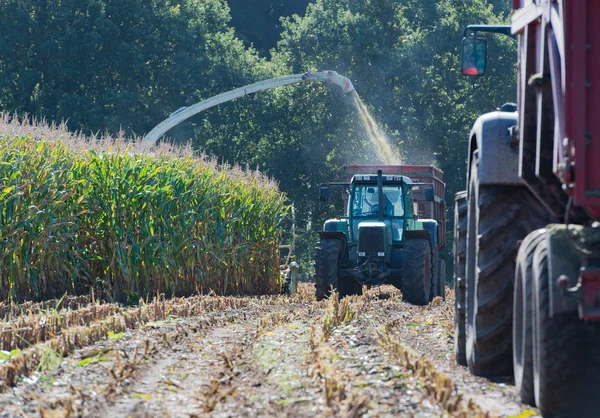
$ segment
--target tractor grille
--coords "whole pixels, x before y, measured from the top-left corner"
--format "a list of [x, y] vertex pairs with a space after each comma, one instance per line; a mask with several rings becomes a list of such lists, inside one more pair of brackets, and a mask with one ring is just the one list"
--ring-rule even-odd
[[385, 251], [384, 244], [384, 233], [385, 229], [380, 227], [361, 227], [359, 234], [358, 251], [368, 253], [377, 253]]

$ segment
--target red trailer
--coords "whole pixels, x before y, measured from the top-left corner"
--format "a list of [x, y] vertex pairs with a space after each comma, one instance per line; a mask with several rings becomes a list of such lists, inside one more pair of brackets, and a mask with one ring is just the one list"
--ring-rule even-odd
[[538, 406], [544, 416], [598, 416], [600, 407], [600, 293], [600, 167], [600, 120], [593, 117], [600, 108], [600, 27], [600, 3], [590, 0], [513, 0], [515, 10], [510, 27], [478, 25], [467, 27], [463, 41], [462, 70], [467, 75], [484, 75], [486, 62], [485, 32], [502, 33], [518, 37], [518, 88], [516, 109], [506, 105], [502, 111], [481, 115], [475, 123], [469, 137], [467, 193], [457, 196], [456, 208], [466, 207], [456, 215], [455, 237], [457, 250], [455, 266], [457, 361], [466, 363], [474, 374], [488, 376], [508, 373], [512, 370], [523, 401]]

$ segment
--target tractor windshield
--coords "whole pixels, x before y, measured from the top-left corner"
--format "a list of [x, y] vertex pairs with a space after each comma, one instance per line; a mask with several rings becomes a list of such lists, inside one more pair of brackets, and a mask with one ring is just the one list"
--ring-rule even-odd
[[[379, 199], [377, 187], [375, 185], [361, 184], [355, 184], [352, 206], [352, 215], [355, 217], [374, 217], [378, 216], [379, 208]], [[401, 185], [383, 185], [384, 203], [384, 217], [402, 217], [404, 214], [404, 209], [402, 195], [402, 189]]]

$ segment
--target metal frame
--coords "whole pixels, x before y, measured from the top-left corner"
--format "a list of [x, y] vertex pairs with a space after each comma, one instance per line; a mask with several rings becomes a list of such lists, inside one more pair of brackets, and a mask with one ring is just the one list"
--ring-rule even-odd
[[573, 222], [580, 223], [600, 218], [600, 171], [596, 166], [600, 160], [600, 120], [591, 111], [600, 107], [600, 87], [597, 79], [600, 68], [600, 60], [592, 48], [600, 46], [600, 34], [592, 23], [600, 20], [600, 9], [592, 6], [591, 0], [572, 1], [560, 0], [531, 2], [515, 11], [512, 21], [512, 33], [519, 36], [519, 63], [521, 67], [518, 92], [519, 104], [520, 175], [531, 190], [556, 218], [562, 219], [571, 197], [575, 205], [570, 215]]

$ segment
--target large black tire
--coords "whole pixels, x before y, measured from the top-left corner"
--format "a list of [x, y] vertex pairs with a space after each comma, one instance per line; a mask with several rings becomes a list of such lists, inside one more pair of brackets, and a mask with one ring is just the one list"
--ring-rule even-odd
[[466, 323], [465, 294], [466, 285], [465, 276], [467, 220], [467, 211], [468, 207], [467, 196], [467, 191], [456, 193], [455, 205], [454, 244], [454, 280], [455, 302], [455, 354], [457, 364], [467, 366], [466, 355], [466, 335], [465, 331]]
[[438, 270], [439, 264], [439, 255], [437, 251], [432, 248], [431, 252], [432, 254], [432, 279], [430, 284], [429, 301], [433, 300], [434, 297], [438, 296], [439, 278]]
[[437, 296], [439, 296], [443, 299], [445, 299], [445, 286], [446, 268], [446, 264], [444, 259], [440, 258], [438, 258], [437, 271], [438, 278], [437, 285], [438, 285], [437, 292]]
[[546, 212], [525, 187], [515, 186], [479, 185], [478, 154], [474, 153], [472, 161], [469, 189], [466, 278], [466, 355], [469, 368], [473, 374], [481, 376], [512, 375], [512, 334], [513, 282], [518, 244], [528, 233], [546, 224]]
[[600, 386], [600, 323], [588, 323], [579, 319], [577, 312], [556, 313], [550, 318], [549, 311], [550, 306], [548, 256], [548, 243], [545, 238], [538, 245], [534, 254], [533, 267], [533, 358], [535, 399], [538, 407], [544, 417], [597, 417], [600, 409], [600, 398], [597, 393]]
[[533, 375], [532, 320], [532, 294], [533, 288], [532, 269], [534, 252], [538, 244], [544, 237], [544, 230], [540, 229], [529, 234], [522, 243], [518, 252], [514, 286], [513, 313], [513, 365], [515, 384], [520, 393], [523, 402], [535, 406]]
[[417, 305], [425, 305], [430, 302], [433, 277], [433, 258], [431, 252], [431, 246], [429, 241], [425, 239], [407, 239], [404, 244], [404, 248], [402, 260], [402, 289], [403, 299], [408, 302]]
[[319, 301], [330, 296], [332, 287], [338, 289], [338, 267], [341, 254], [340, 254], [342, 246], [340, 240], [330, 239], [325, 239], [320, 241], [314, 257], [315, 261], [315, 279], [316, 299]]

